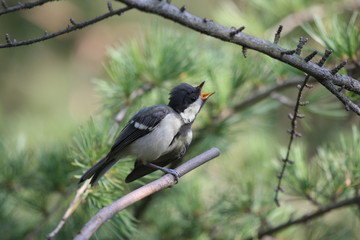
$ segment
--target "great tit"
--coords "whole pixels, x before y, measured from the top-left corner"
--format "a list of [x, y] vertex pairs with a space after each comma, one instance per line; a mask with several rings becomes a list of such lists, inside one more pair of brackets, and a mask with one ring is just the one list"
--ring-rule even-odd
[[134, 115], [120, 133], [107, 155], [88, 170], [80, 179], [79, 183], [91, 178], [90, 184], [93, 186], [111, 167], [121, 159], [128, 156], [133, 156], [136, 158], [134, 168], [130, 174], [126, 177], [125, 182], [128, 183], [133, 181], [157, 170], [172, 174], [177, 182], [180, 175], [174, 170], [164, 167], [173, 161], [178, 160], [184, 156], [192, 139], [192, 124], [203, 105], [214, 92], [208, 93], [202, 93], [201, 91], [205, 81], [198, 86], [193, 86], [186, 83], [182, 83], [174, 88], [170, 91], [169, 105], [157, 105], [143, 108]]

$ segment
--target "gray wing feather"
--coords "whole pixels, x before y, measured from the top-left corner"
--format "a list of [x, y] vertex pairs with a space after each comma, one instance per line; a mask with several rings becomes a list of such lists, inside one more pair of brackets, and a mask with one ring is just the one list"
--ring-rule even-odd
[[[115, 156], [131, 143], [140, 138], [144, 136], [153, 130], [167, 114], [171, 111], [170, 107], [163, 105], [155, 105], [157, 106], [147, 107], [142, 109], [138, 112], [130, 119], [128, 123], [121, 132], [117, 138], [108, 155]], [[141, 129], [135, 126], [136, 123], [148, 127]]]
[[[85, 173], [81, 178], [79, 182], [83, 182], [87, 179], [92, 178], [91, 185], [94, 185], [118, 160], [118, 154], [126, 147], [134, 141], [152, 131], [160, 122], [171, 110], [168, 106], [162, 105], [156, 105], [158, 106], [148, 107], [141, 110], [135, 114], [121, 132], [117, 138], [115, 142], [107, 156], [102, 159], [98, 162]], [[135, 126], [135, 123], [142, 124], [143, 126], [147, 126], [147, 128], [140, 128]]]

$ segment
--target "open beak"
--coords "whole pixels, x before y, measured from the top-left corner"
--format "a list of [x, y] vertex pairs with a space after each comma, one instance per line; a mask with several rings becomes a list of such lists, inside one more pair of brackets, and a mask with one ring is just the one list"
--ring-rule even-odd
[[209, 97], [215, 93], [216, 92], [211, 92], [209, 93], [202, 93], [200, 94], [201, 96], [202, 101], [206, 101]]
[[[215, 93], [216, 92], [211, 92], [209, 93], [200, 93], [202, 101], [206, 101], [209, 97]], [[204, 81], [198, 86], [196, 87], [201, 89], [202, 89], [202, 88], [205, 83], [205, 81]]]

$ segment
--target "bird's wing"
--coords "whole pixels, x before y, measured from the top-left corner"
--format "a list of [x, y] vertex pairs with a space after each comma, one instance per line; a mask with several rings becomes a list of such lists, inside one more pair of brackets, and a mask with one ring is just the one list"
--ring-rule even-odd
[[160, 122], [171, 110], [168, 106], [162, 105], [155, 105], [157, 106], [148, 107], [144, 108], [139, 111], [130, 119], [128, 123], [120, 133], [110, 151], [108, 155], [110, 158], [117, 155], [121, 151], [130, 144], [136, 140], [144, 136], [152, 131]]

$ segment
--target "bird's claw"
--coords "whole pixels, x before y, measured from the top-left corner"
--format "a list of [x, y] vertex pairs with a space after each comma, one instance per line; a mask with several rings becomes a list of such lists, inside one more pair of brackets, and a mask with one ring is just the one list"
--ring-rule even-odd
[[179, 173], [175, 170], [171, 169], [167, 169], [169, 174], [170, 174], [174, 177], [175, 183], [176, 185], [179, 181], [179, 177], [180, 179]]
[[153, 168], [160, 170], [165, 173], [168, 174], [169, 174], [173, 175], [175, 182], [175, 184], [177, 184], [179, 180], [180, 176], [178, 172], [176, 170], [162, 167], [156, 165], [152, 163], [147, 163], [147, 166]]

